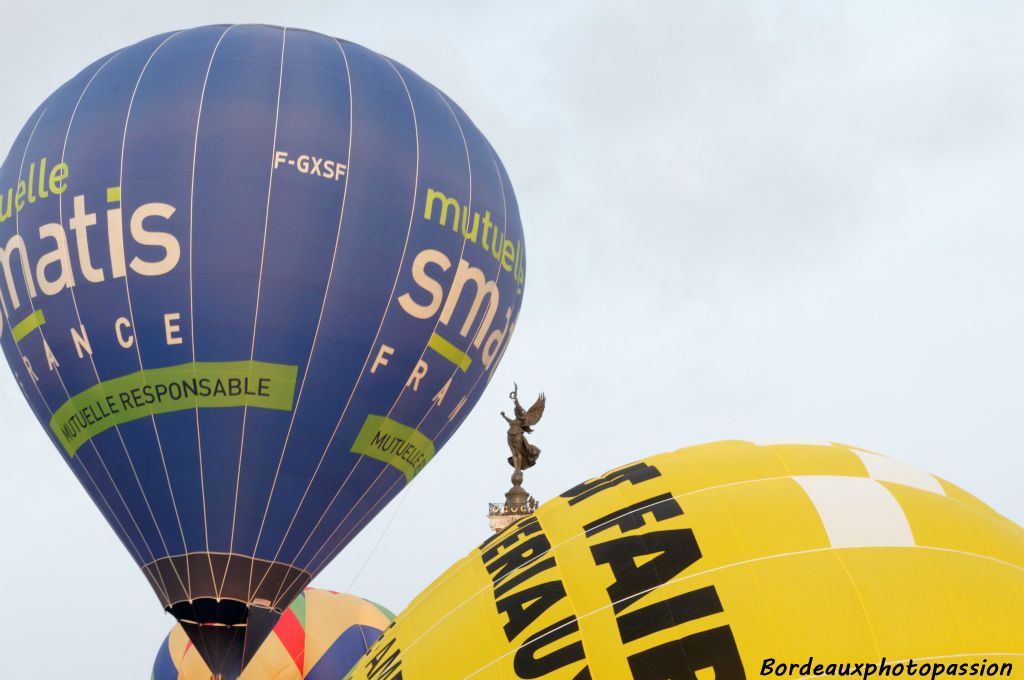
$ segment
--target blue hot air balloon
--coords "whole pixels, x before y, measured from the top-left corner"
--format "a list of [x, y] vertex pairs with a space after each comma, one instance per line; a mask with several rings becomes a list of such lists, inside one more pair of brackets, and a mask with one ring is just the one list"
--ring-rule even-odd
[[100, 59], [52, 94], [29, 118], [0, 170], [0, 343], [25, 397], [61, 454], [144, 572], [166, 609], [177, 617], [215, 672], [236, 676], [289, 602], [429, 462], [478, 400], [506, 347], [518, 317], [526, 272], [523, 236], [512, 186], [494, 150], [458, 105], [408, 68], [361, 46], [312, 32], [266, 26], [206, 26], [155, 36]]

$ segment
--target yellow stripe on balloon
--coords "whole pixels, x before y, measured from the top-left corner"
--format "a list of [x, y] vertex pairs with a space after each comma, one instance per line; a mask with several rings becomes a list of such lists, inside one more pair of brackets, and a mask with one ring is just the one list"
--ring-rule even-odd
[[272, 633], [263, 643], [257, 653], [241, 675], [239, 680], [302, 680], [303, 676], [302, 670], [298, 668], [280, 639]]

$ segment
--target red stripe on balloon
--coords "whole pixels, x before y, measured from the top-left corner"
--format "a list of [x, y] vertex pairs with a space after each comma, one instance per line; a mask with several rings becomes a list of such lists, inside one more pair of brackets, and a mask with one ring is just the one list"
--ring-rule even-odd
[[274, 633], [280, 640], [300, 671], [304, 674], [305, 631], [302, 624], [292, 610], [288, 609], [284, 613], [274, 629]]

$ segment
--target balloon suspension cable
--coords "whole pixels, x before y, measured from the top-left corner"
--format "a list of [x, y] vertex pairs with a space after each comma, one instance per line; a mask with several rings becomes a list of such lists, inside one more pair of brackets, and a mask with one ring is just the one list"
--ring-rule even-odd
[[368, 553], [362, 564], [351, 580], [345, 592], [351, 593], [357, 581], [382, 543], [383, 540], [400, 512], [401, 508], [409, 494], [412, 485], [408, 483], [401, 493], [394, 512], [380, 533], [374, 545]]

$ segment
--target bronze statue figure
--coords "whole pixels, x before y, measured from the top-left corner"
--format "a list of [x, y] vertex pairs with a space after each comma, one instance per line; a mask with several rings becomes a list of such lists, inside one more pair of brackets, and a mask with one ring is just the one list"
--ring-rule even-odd
[[501, 415], [509, 424], [507, 436], [507, 441], [512, 454], [507, 460], [514, 469], [512, 481], [515, 486], [520, 486], [523, 478], [522, 471], [535, 465], [540, 454], [540, 448], [529, 443], [525, 437], [525, 433], [533, 433], [532, 427], [540, 421], [545, 409], [545, 396], [542, 392], [535, 403], [527, 410], [523, 408], [518, 399], [518, 386], [514, 384], [514, 390], [508, 395], [514, 402], [514, 418], [509, 418], [502, 410]]

